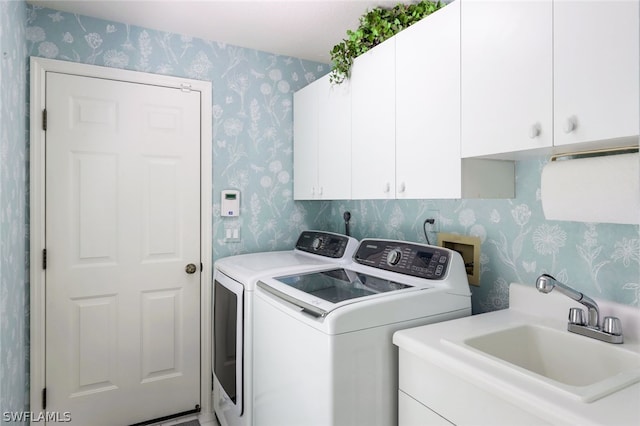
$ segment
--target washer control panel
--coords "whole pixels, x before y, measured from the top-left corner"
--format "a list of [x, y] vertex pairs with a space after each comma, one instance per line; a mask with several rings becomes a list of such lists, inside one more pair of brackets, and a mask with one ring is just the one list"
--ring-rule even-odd
[[343, 235], [326, 232], [316, 231], [302, 231], [295, 246], [296, 249], [322, 256], [337, 259], [342, 258], [344, 255], [349, 241], [349, 237]]
[[375, 267], [381, 269], [427, 279], [436, 280], [443, 279], [446, 275], [450, 259], [449, 250], [439, 247], [404, 242], [385, 240], [362, 240], [354, 257], [354, 261], [364, 265]]

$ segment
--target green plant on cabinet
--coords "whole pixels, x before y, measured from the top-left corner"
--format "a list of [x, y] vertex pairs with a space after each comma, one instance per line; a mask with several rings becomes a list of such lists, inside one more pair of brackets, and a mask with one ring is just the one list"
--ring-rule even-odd
[[390, 9], [377, 7], [369, 11], [360, 18], [360, 24], [357, 30], [347, 30], [347, 38], [332, 48], [331, 55], [333, 66], [330, 76], [331, 84], [339, 84], [349, 77], [354, 58], [362, 54], [418, 21], [445, 6], [441, 1], [433, 2], [424, 0], [414, 4], [398, 4]]

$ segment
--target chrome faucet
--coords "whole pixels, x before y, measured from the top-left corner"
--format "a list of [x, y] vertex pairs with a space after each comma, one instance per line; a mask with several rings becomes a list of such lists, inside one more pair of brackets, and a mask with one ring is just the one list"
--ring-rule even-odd
[[556, 289], [561, 293], [587, 307], [588, 317], [585, 325], [583, 310], [579, 308], [570, 308], [569, 315], [568, 331], [605, 341], [611, 343], [623, 343], [622, 333], [620, 320], [615, 317], [608, 316], [604, 318], [602, 329], [600, 328], [599, 317], [599, 309], [597, 303], [589, 297], [557, 281], [553, 276], [546, 274], [542, 274], [536, 281], [536, 288], [541, 292], [546, 294]]
[[543, 274], [536, 280], [536, 288], [543, 293], [550, 293], [555, 287], [561, 293], [574, 300], [586, 306], [588, 311], [588, 316], [587, 327], [599, 328], [599, 309], [596, 302], [589, 297], [559, 282], [552, 276], [547, 274]]

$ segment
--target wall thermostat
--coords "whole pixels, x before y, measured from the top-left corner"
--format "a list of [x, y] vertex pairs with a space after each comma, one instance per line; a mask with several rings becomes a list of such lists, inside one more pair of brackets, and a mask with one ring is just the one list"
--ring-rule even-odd
[[223, 190], [221, 194], [221, 216], [230, 217], [239, 216], [239, 204], [240, 192], [237, 190]]

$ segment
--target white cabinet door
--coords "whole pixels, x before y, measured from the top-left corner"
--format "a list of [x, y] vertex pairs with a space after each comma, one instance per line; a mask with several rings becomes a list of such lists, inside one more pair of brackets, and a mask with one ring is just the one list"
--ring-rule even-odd
[[639, 2], [635, 0], [620, 0], [603, 2], [556, 0], [554, 6], [554, 106], [555, 123], [554, 146], [581, 142], [623, 137], [636, 136], [635, 143], [639, 132]]
[[462, 157], [468, 157], [510, 152], [552, 146], [552, 0], [512, 0], [508, 1], [474, 0], [464, 0], [461, 5], [462, 117]]
[[395, 198], [395, 38], [391, 38], [355, 59], [352, 69], [351, 79], [352, 101], [352, 199], [372, 199]]
[[454, 2], [396, 35], [396, 197], [416, 199], [449, 198], [461, 198], [460, 121], [460, 2]]
[[451, 426], [453, 424], [413, 398], [401, 390], [398, 390], [398, 426], [422, 426], [426, 425], [433, 426]]
[[349, 199], [351, 194], [351, 106], [350, 83], [346, 81], [339, 85], [332, 85], [329, 81], [329, 75], [327, 75], [294, 93], [294, 199], [299, 200], [324, 199]]
[[332, 85], [329, 81], [329, 74], [313, 84], [319, 85], [318, 96], [319, 107], [318, 146], [318, 186], [319, 198], [328, 200], [349, 199], [351, 195], [351, 103], [350, 83], [349, 79], [338, 85]]
[[305, 200], [316, 199], [317, 193], [318, 171], [317, 167], [318, 151], [318, 113], [319, 107], [318, 100], [319, 85], [311, 84], [294, 93], [294, 117], [293, 121], [294, 127], [294, 155], [294, 200]]

